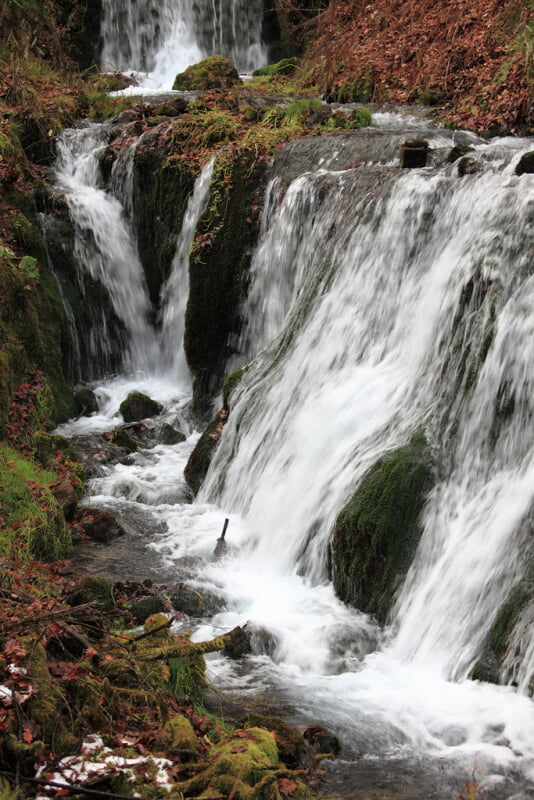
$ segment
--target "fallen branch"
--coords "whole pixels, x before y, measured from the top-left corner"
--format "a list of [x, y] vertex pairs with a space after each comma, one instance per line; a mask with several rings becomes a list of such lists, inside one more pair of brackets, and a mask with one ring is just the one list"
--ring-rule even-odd
[[140, 661], [153, 661], [162, 659], [177, 658], [183, 658], [195, 655], [201, 655], [212, 652], [221, 651], [231, 642], [234, 637], [242, 633], [242, 627], [238, 626], [231, 631], [212, 640], [197, 643], [189, 642], [164, 646], [140, 653], [137, 656]]

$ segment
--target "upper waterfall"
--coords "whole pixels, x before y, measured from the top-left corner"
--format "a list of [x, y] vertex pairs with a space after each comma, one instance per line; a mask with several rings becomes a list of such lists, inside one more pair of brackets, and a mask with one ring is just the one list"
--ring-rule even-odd
[[201, 2], [170, 0], [141, 0], [133, 4], [128, 0], [104, 0], [102, 30], [103, 43], [102, 68], [148, 73], [147, 88], [170, 89], [177, 73], [205, 57], [216, 53], [231, 58], [240, 72], [249, 72], [266, 62], [266, 54], [262, 39], [263, 1], [259, 0], [215, 0]]

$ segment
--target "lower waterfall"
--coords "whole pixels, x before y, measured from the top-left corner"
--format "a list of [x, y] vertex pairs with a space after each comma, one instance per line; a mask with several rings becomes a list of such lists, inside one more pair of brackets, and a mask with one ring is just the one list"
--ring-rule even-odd
[[[263, 234], [255, 256], [241, 348], [246, 370], [232, 397], [231, 413], [200, 495], [192, 505], [180, 475], [197, 437], [184, 406], [187, 379], [158, 354], [169, 349], [147, 319], [141, 278], [127, 281], [140, 295], [124, 316], [131, 342], [126, 371], [144, 374], [95, 385], [102, 402], [99, 415], [61, 427], [69, 436], [114, 426], [113, 416], [129, 387], [142, 388], [166, 405], [166, 415], [181, 415], [188, 442], [142, 452], [91, 481], [89, 503], [103, 506], [153, 531], [148, 548], [163, 576], [176, 575], [223, 598], [225, 608], [194, 631], [196, 640], [249, 621], [257, 648], [243, 666], [216, 655], [209, 662], [212, 679], [223, 689], [277, 695], [303, 715], [335, 728], [344, 746], [341, 769], [358, 769], [441, 771], [441, 798], [453, 797], [447, 775], [475, 773], [488, 798], [528, 799], [534, 790], [534, 707], [527, 693], [533, 679], [532, 618], [526, 611], [517, 626], [515, 651], [506, 662], [503, 687], [469, 679], [499, 607], [523, 576], [534, 493], [534, 355], [534, 254], [532, 249], [534, 186], [531, 176], [516, 177], [513, 166], [531, 141], [502, 140], [475, 145], [478, 173], [461, 177], [456, 166], [390, 173], [377, 165], [359, 169], [384, 179], [367, 184], [357, 169], [307, 171], [284, 192], [271, 187]], [[438, 478], [423, 510], [424, 534], [386, 627], [335, 598], [328, 570], [329, 537], [340, 509], [372, 464], [422, 430], [427, 432]], [[93, 189], [69, 204], [79, 227], [95, 225], [87, 209], [99, 188]], [[224, 518], [229, 517], [228, 556], [217, 562], [210, 558]], [[68, 191], [74, 177], [65, 166], [59, 174]], [[106, 279], [113, 304], [115, 291], [111, 271]], [[166, 288], [178, 291], [178, 271]]]

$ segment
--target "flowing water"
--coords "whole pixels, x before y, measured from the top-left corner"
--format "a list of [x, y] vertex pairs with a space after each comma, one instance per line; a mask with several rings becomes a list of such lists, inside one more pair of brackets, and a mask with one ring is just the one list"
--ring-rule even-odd
[[[210, 660], [211, 675], [220, 687], [245, 693], [272, 692], [290, 701], [300, 714], [333, 727], [342, 737], [348, 785], [377, 762], [383, 773], [419, 775], [441, 770], [436, 797], [451, 797], [459, 776], [475, 772], [488, 797], [525, 800], [534, 796], [534, 706], [526, 694], [534, 676], [531, 610], [524, 610], [502, 676], [514, 686], [495, 686], [468, 680], [499, 607], [522, 576], [530, 535], [529, 517], [534, 497], [534, 432], [532, 428], [534, 365], [534, 182], [531, 176], [515, 177], [514, 164], [532, 142], [507, 139], [475, 147], [480, 172], [460, 178], [455, 167], [394, 172], [383, 165], [336, 171], [321, 169], [300, 175], [284, 192], [276, 182], [269, 187], [260, 243], [255, 254], [241, 350], [243, 363], [253, 358], [232, 398], [232, 411], [199, 498], [190, 504], [181, 473], [198, 435], [187, 409], [188, 378], [182, 355], [177, 366], [161, 328], [152, 326], [132, 230], [122, 201], [98, 188], [98, 139], [86, 148], [81, 142], [97, 135], [89, 128], [63, 156], [58, 172], [77, 228], [84, 268], [101, 279], [130, 336], [125, 371], [135, 375], [97, 384], [101, 413], [62, 428], [71, 435], [113, 427], [119, 403], [131, 388], [141, 388], [166, 405], [165, 418], [180, 425], [189, 438], [185, 443], [143, 451], [92, 480], [88, 502], [114, 511], [130, 524], [131, 557], [140, 552], [136, 568], [168, 580], [186, 578], [224, 599], [224, 609], [196, 630], [198, 639], [249, 621], [257, 650], [242, 666], [217, 655]], [[336, 515], [370, 465], [424, 428], [438, 466], [438, 481], [424, 508], [424, 536], [385, 630], [335, 597], [328, 575], [328, 540]], [[183, 297], [187, 284], [186, 254], [209, 184], [208, 164], [190, 202], [196, 213], [186, 219], [164, 301], [164, 331], [183, 332]], [[211, 553], [225, 517], [229, 518], [227, 558], [213, 562]], [[119, 241], [124, 259], [112, 251]]]
[[262, 41], [263, 3], [259, 0], [205, 0], [201, 3], [190, 0], [104, 0], [102, 30], [103, 45], [102, 60], [103, 69], [145, 73], [141, 85], [148, 89], [158, 90], [171, 89], [176, 74], [205, 57], [214, 54], [224, 55], [232, 60], [240, 72], [249, 73], [266, 62], [266, 51]]

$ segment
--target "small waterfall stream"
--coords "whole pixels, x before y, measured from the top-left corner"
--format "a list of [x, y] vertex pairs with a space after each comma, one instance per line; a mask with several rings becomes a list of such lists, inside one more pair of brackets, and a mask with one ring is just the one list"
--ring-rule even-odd
[[[197, 181], [165, 292], [161, 328], [152, 324], [127, 209], [128, 182], [114, 178], [115, 196], [103, 194], [94, 161], [100, 140], [90, 129], [65, 140], [58, 174], [84, 247], [78, 253], [106, 285], [131, 341], [124, 371], [142, 370], [144, 375], [100, 383], [101, 413], [61, 428], [67, 435], [113, 427], [118, 406], [130, 387], [141, 388], [165, 404], [167, 418], [180, 418], [188, 442], [144, 451], [92, 480], [88, 502], [111, 509], [152, 533], [146, 552], [162, 576], [178, 575], [224, 599], [225, 608], [194, 632], [199, 639], [249, 621], [260, 644], [243, 669], [220, 656], [209, 661], [212, 677], [223, 688], [282, 695], [310, 718], [332, 726], [341, 734], [348, 764], [410, 764], [422, 772], [451, 767], [467, 777], [474, 768], [490, 799], [528, 800], [534, 790], [534, 704], [525, 694], [533, 676], [532, 618], [525, 613], [517, 626], [515, 647], [505, 665], [506, 678], [519, 687], [486, 685], [468, 679], [499, 606], [521, 577], [534, 492], [534, 434], [531, 427], [534, 371], [533, 260], [534, 185], [531, 176], [515, 177], [514, 163], [531, 142], [506, 140], [476, 145], [480, 172], [460, 179], [455, 167], [399, 172], [376, 166], [340, 171], [321, 169], [299, 175], [283, 193], [276, 181], [269, 186], [261, 240], [254, 258], [240, 361], [252, 359], [232, 399], [232, 410], [199, 499], [189, 504], [181, 473], [197, 436], [187, 414], [188, 379], [182, 355], [174, 361], [167, 334], [181, 337], [187, 277], [186, 255], [209, 188], [211, 161]], [[425, 428], [439, 466], [437, 483], [424, 509], [424, 535], [386, 630], [380, 630], [373, 620], [337, 600], [328, 577], [328, 539], [337, 514], [369, 466]], [[225, 515], [230, 518], [228, 557], [216, 563], [210, 557]], [[116, 235], [107, 244], [105, 220], [112, 221]], [[127, 239], [120, 259], [113, 248]]]

